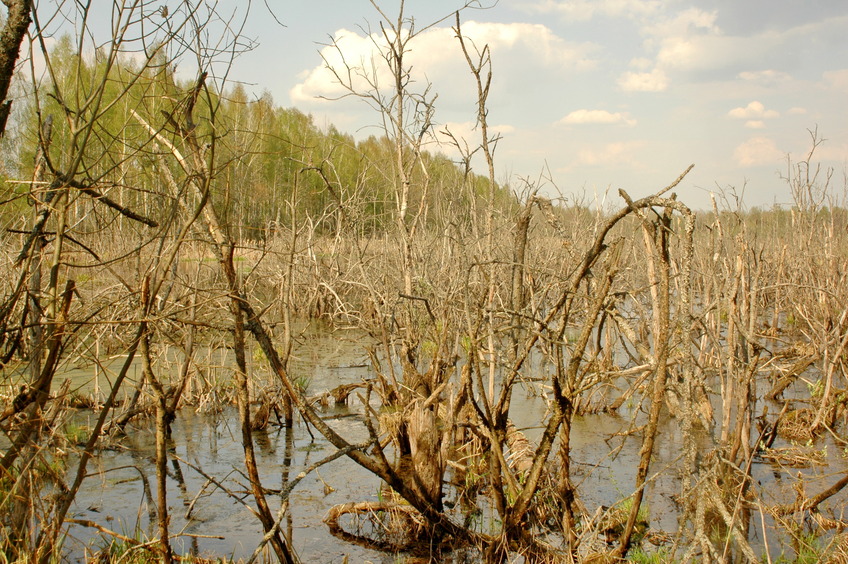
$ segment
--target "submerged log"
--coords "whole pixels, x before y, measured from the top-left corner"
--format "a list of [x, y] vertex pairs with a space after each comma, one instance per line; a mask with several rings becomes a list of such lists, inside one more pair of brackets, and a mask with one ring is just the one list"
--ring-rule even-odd
[[[353, 502], [333, 506], [323, 520], [332, 535], [351, 543], [371, 549], [389, 552], [414, 551], [422, 542], [427, 543], [422, 537], [425, 521], [419, 512], [409, 505], [393, 501], [379, 501], [375, 502]], [[339, 521], [345, 516], [351, 516], [356, 531], [346, 530]]]
[[346, 405], [349, 397], [351, 393], [358, 389], [364, 389], [366, 384], [358, 383], [352, 383], [350, 384], [346, 384], [340, 385], [330, 391], [330, 394], [333, 398], [336, 405]]
[[817, 360], [817, 356], [807, 356], [800, 359], [790, 366], [782, 376], [777, 379], [771, 389], [765, 396], [768, 399], [775, 400], [794, 382], [797, 377], [803, 373]]

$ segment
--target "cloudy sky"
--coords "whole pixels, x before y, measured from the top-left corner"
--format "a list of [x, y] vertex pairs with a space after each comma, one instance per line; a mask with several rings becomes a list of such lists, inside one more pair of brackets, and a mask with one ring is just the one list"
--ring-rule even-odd
[[[848, 3], [842, 0], [504, 0], [462, 12], [462, 30], [479, 48], [488, 43], [492, 53], [493, 80], [489, 102], [489, 122], [502, 136], [496, 155], [498, 177], [520, 187], [523, 179], [544, 183], [549, 194], [557, 190], [567, 197], [615, 200], [618, 187], [635, 196], [646, 195], [668, 184], [692, 162], [696, 167], [677, 191], [680, 198], [696, 209], [708, 207], [710, 192], [743, 194], [747, 207], [792, 203], [785, 179], [787, 155], [801, 160], [811, 147], [810, 129], [825, 141], [816, 150], [816, 159], [835, 170], [834, 185], [841, 196], [848, 157]], [[334, 41], [351, 65], [380, 64], [374, 53], [382, 17], [367, 0], [292, 0], [285, 2], [254, 2], [244, 30], [259, 46], [238, 60], [232, 77], [244, 81], [257, 96], [267, 89], [278, 103], [311, 113], [319, 125], [332, 124], [361, 138], [378, 132], [379, 116], [360, 99], [328, 100], [343, 93], [323, 61], [341, 62]], [[452, 29], [453, 17], [427, 28], [463, 4], [455, 0], [406, 0], [405, 13], [421, 32], [410, 44], [414, 89], [423, 90], [428, 82], [437, 95], [437, 126], [468, 135], [473, 144], [476, 90]], [[397, 17], [398, 0], [379, 3], [388, 17]]]

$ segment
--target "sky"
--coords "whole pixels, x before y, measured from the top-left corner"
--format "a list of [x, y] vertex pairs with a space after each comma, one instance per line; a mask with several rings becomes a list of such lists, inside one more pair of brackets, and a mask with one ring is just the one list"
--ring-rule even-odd
[[[541, 185], [543, 193], [579, 202], [620, 205], [619, 187], [635, 198], [656, 192], [676, 179], [691, 163], [696, 166], [676, 189], [679, 199], [694, 209], [709, 208], [711, 192], [733, 203], [740, 196], [746, 208], [793, 204], [786, 162], [805, 159], [812, 146], [812, 131], [820, 141], [812, 160], [833, 171], [833, 193], [844, 205], [848, 164], [848, 4], [842, 0], [506, 0], [481, 2], [483, 8], [469, 7], [461, 11], [462, 33], [479, 48], [490, 47], [493, 82], [488, 102], [488, 125], [501, 136], [495, 151], [496, 179], [520, 190], [528, 184]], [[385, 43], [378, 34], [383, 17], [368, 0], [220, 0], [219, 12], [243, 15], [243, 42], [253, 47], [237, 58], [228, 79], [241, 82], [254, 97], [270, 92], [277, 104], [310, 113], [320, 127], [334, 126], [361, 139], [379, 133], [380, 115], [363, 100], [350, 97], [332, 101], [344, 93], [326, 63], [343, 69], [341, 53], [349, 66], [375, 68], [384, 84], [387, 76], [377, 49]], [[435, 141], [428, 148], [457, 157], [440, 133], [447, 128], [474, 145], [480, 142], [476, 119], [476, 87], [452, 28], [454, 11], [464, 6], [462, 0], [405, 0], [404, 13], [418, 34], [410, 41], [411, 90], [439, 95], [435, 103]], [[397, 19], [400, 0], [379, 1], [384, 16]], [[475, 170], [485, 175], [485, 166], [477, 160]]]

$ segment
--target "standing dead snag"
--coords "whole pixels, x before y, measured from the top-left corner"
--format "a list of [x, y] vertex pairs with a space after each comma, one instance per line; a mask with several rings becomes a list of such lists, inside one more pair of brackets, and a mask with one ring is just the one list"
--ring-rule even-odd
[[[692, 217], [688, 209], [672, 199], [662, 198], [661, 194], [670, 189], [684, 177], [683, 173], [674, 184], [654, 196], [633, 202], [603, 223], [579, 265], [567, 280], [559, 299], [536, 324], [516, 357], [514, 366], [506, 373], [498, 401], [491, 405], [486, 402], [485, 385], [479, 380], [477, 393], [469, 389], [465, 396], [474, 408], [474, 422], [489, 441], [491, 483], [498, 513], [502, 516], [504, 525], [500, 542], [489, 546], [497, 552], [511, 546], [517, 550], [543, 553], [547, 549], [526, 532], [525, 522], [542, 485], [543, 472], [558, 437], [559, 502], [562, 509], [562, 532], [569, 545], [570, 553], [576, 558], [579, 541], [576, 534], [580, 508], [579, 500], [569, 475], [571, 422], [581, 395], [594, 384], [586, 378], [587, 348], [597, 326], [597, 320], [609, 306], [609, 292], [619, 277], [618, 269], [621, 245], [608, 241], [611, 230], [626, 217], [654, 206], [675, 209], [688, 219], [684, 248], [691, 252]], [[521, 483], [516, 482], [504, 457], [500, 456], [504, 443], [498, 427], [509, 412], [510, 389], [515, 383], [529, 355], [541, 338], [552, 343], [555, 370], [551, 382], [555, 400], [550, 405], [552, 411], [531, 460], [526, 460]], [[657, 337], [665, 339], [666, 345], [656, 344], [658, 352], [669, 347], [668, 341], [678, 335], [676, 327], [690, 324], [687, 308], [680, 311], [673, 336], [671, 327]], [[688, 260], [685, 254], [681, 268], [680, 303], [688, 305]], [[565, 329], [575, 323], [579, 325], [577, 335], [569, 339], [567, 355], [564, 349]], [[665, 391], [664, 379], [660, 378], [654, 389], [660, 398], [653, 403], [659, 411]], [[660, 288], [670, 300], [671, 290], [668, 283]], [[647, 444], [642, 453], [652, 452], [652, 444]], [[658, 366], [662, 365], [662, 357], [658, 355]], [[655, 413], [653, 434], [657, 423]], [[642, 469], [647, 474], [647, 464]]]
[[[194, 86], [183, 101], [183, 117], [181, 122], [176, 121], [176, 111], [171, 115], [169, 121], [175, 127], [189, 154], [188, 158], [173, 144], [135, 112], [134, 116], [150, 133], [158, 141], [168, 147], [189, 178], [189, 183], [194, 189], [202, 222], [210, 237], [216, 257], [225, 277], [229, 293], [228, 303], [233, 322], [234, 350], [236, 361], [235, 371], [240, 422], [245, 465], [260, 519], [266, 532], [272, 533], [271, 543], [281, 562], [294, 563], [295, 558], [285, 539], [275, 527], [275, 521], [265, 498], [257, 466], [253, 443], [246, 361], [245, 326], [251, 326], [251, 318], [256, 316], [255, 312], [246, 310], [246, 302], [234, 262], [236, 244], [229, 233], [228, 226], [221, 221], [215, 209], [208, 200], [215, 179], [207, 158], [214, 162], [216, 135], [212, 135], [209, 141], [210, 152], [203, 150], [197, 136], [193, 114], [199, 95], [204, 92], [214, 122], [215, 105], [205, 83], [208, 73], [202, 72]], [[249, 313], [247, 322], [244, 316]]]
[[47, 355], [39, 375], [29, 386], [25, 386], [0, 417], [0, 423], [20, 413], [24, 414], [23, 420], [16, 425], [10, 425], [11, 429], [7, 431], [11, 439], [11, 444], [0, 461], [0, 477], [12, 476], [11, 468], [25, 447], [36, 445], [42, 432], [42, 414], [50, 397], [51, 388], [63, 348], [68, 335], [73, 332], [67, 327], [71, 302], [74, 292], [75, 284], [73, 280], [68, 280], [62, 295], [62, 301], [46, 340]]
[[[133, 85], [114, 80], [115, 58], [110, 58], [122, 45], [123, 35], [112, 36], [110, 46], [100, 51], [106, 57], [94, 69], [82, 55], [75, 59], [76, 67], [62, 69], [71, 76], [59, 76], [51, 63], [54, 53], [43, 50], [54, 101], [65, 96], [79, 104], [72, 109], [64, 104], [62, 121], [55, 125], [52, 120], [53, 111], [35, 88], [33, 121], [47, 116], [33, 128], [37, 146], [30, 194], [35, 204], [35, 214], [29, 228], [23, 232], [23, 242], [13, 266], [21, 268], [15, 288], [0, 308], [4, 337], [16, 311], [24, 310], [20, 318], [19, 340], [28, 332], [31, 347], [11, 346], [4, 358], [4, 366], [17, 353], [27, 356], [31, 367], [27, 395], [32, 394], [32, 400], [21, 397], [16, 405], [35, 417], [4, 428], [13, 443], [1, 461], [4, 478], [12, 490], [25, 494], [1, 500], [2, 512], [24, 499], [30, 516], [18, 543], [2, 538], [4, 555], [11, 559], [22, 556], [44, 562], [56, 557], [57, 541], [65, 526], [64, 518], [81, 483], [107, 413], [111, 409], [114, 398], [100, 409], [97, 426], [79, 457], [76, 476], [71, 486], [64, 483], [61, 472], [44, 472], [38, 467], [52, 449], [46, 447], [56, 434], [44, 432], [54, 421], [45, 420], [44, 413], [53, 413], [56, 418], [66, 415], [66, 403], [52, 386], [68, 351], [88, 335], [80, 335], [90, 327], [108, 323], [100, 316], [88, 325], [79, 322], [78, 311], [87, 305], [83, 289], [76, 286], [75, 260], [68, 259], [74, 251], [90, 260], [94, 269], [108, 264], [90, 244], [92, 232], [78, 223], [75, 209], [104, 205], [127, 218], [155, 227], [157, 222], [106, 195], [104, 186], [113, 187], [109, 173], [115, 172], [106, 147], [87, 147], [87, 141], [110, 129], [100, 121], [106, 108], [129, 93]], [[52, 33], [41, 28], [32, 1], [4, 0], [8, 12], [0, 38], [0, 134], [4, 132], [10, 108], [9, 89], [21, 42], [31, 23], [33, 36], [41, 41]], [[32, 493], [43, 491], [45, 481], [57, 491], [41, 504], [35, 503]], [[77, 87], [85, 80], [91, 97], [83, 102]], [[81, 297], [71, 310], [72, 294]], [[118, 7], [114, 13], [125, 15], [126, 7]], [[60, 470], [66, 462], [53, 459]], [[62, 159], [52, 160], [51, 155], [62, 154]], [[111, 90], [107, 96], [104, 91], [107, 82]], [[140, 69], [149, 61], [138, 60]]]

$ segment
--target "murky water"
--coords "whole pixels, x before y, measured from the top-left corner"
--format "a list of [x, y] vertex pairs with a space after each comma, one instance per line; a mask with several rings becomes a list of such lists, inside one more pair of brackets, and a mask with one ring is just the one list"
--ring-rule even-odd
[[[169, 471], [169, 492], [172, 532], [182, 534], [174, 543], [178, 551], [243, 558], [248, 557], [261, 539], [261, 525], [244, 504], [252, 505], [247, 479], [242, 475], [243, 456], [235, 410], [230, 409], [213, 416], [183, 412], [174, 423], [174, 445]], [[73, 517], [93, 520], [133, 537], [136, 531], [153, 536], [149, 515], [151, 500], [144, 490], [155, 486], [154, 437], [150, 430], [130, 428], [124, 449], [102, 453], [78, 497]], [[340, 459], [307, 476], [291, 494], [288, 526], [298, 553], [310, 562], [337, 562], [343, 554], [355, 555], [354, 561], [374, 560], [379, 555], [365, 554], [328, 534], [322, 520], [330, 506], [348, 501], [377, 499], [378, 482], [362, 472], [348, 459]], [[327, 442], [312, 442], [301, 424], [290, 433], [283, 429], [255, 434], [257, 456], [264, 487], [277, 491], [302, 469], [335, 451]], [[362, 429], [352, 419], [338, 419], [332, 426], [347, 436], [362, 436]], [[90, 531], [74, 527], [70, 533], [82, 539], [90, 538]], [[230, 494], [208, 482], [201, 472], [216, 479]], [[273, 494], [269, 494], [269, 502], [277, 509]], [[336, 490], [325, 494], [325, 483]]]
[[[231, 408], [212, 414], [183, 409], [174, 423], [168, 487], [174, 545], [179, 552], [247, 559], [261, 539], [261, 526], [248, 507], [253, 504], [244, 470], [236, 411]], [[76, 501], [71, 518], [91, 520], [128, 536], [154, 538], [156, 534], [151, 514], [155, 492], [154, 439], [151, 420], [138, 419], [127, 430], [127, 436], [117, 448], [101, 452], [89, 468], [90, 475]], [[378, 501], [380, 482], [345, 457], [321, 467], [299, 483], [290, 496], [290, 506], [284, 527], [303, 562], [340, 562], [346, 555], [351, 562], [397, 562], [396, 557], [349, 544], [332, 536], [322, 521], [330, 507], [347, 502]], [[574, 477], [585, 505], [592, 511], [600, 505], [610, 506], [631, 494], [641, 441], [638, 435], [624, 438], [614, 436], [630, 426], [627, 417], [604, 414], [576, 418], [572, 436]], [[334, 448], [319, 437], [312, 439], [301, 420], [291, 429], [273, 427], [254, 435], [260, 472], [274, 513], [280, 505], [274, 494], [303, 469], [334, 452]], [[317, 394], [343, 383], [360, 382], [369, 372], [360, 339], [343, 334], [325, 334], [299, 349], [291, 370], [293, 377], [309, 380], [309, 394]], [[648, 486], [646, 500], [652, 529], [674, 533], [677, 529], [677, 512], [672, 496], [680, 491], [679, 472], [675, 467], [681, 456], [681, 434], [676, 420], [665, 419], [662, 425], [650, 474], [658, 473]], [[752, 472], [759, 490], [773, 503], [791, 501], [792, 477], [799, 469], [778, 469], [770, 464], [755, 463]], [[512, 419], [532, 439], [539, 435], [539, 425], [545, 413], [545, 402], [531, 389], [517, 388], [512, 408]], [[336, 430], [353, 443], [367, 436], [354, 398], [350, 407], [327, 408], [322, 414]], [[94, 529], [72, 525], [65, 545], [72, 559], [79, 560], [104, 544]], [[779, 554], [779, 538], [764, 538], [760, 528], [754, 525], [750, 536], [759, 551], [770, 545], [773, 557]], [[829, 444], [830, 472], [847, 466], [836, 444]], [[826, 468], [801, 469], [806, 474], [825, 475]], [[203, 474], [216, 478], [220, 485], [211, 484]], [[827, 477], [816, 484], [829, 484]], [[767, 531], [774, 524], [766, 520]]]

